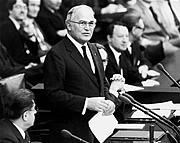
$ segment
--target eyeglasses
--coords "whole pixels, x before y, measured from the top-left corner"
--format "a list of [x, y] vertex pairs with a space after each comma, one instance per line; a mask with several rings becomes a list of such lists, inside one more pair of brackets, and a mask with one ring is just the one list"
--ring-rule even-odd
[[38, 111], [39, 110], [37, 106], [35, 106], [34, 109], [29, 109], [29, 111]]
[[86, 21], [80, 21], [78, 22], [74, 21], [70, 21], [70, 22], [79, 24], [79, 27], [82, 28], [86, 27], [87, 25], [91, 28], [94, 28], [96, 25], [97, 24], [93, 21], [88, 22]]
[[135, 27], [142, 30], [143, 31], [146, 29], [144, 27], [136, 26]]
[[25, 9], [26, 11], [27, 7], [25, 4], [24, 6], [20, 5], [14, 5], [14, 8], [19, 9]]

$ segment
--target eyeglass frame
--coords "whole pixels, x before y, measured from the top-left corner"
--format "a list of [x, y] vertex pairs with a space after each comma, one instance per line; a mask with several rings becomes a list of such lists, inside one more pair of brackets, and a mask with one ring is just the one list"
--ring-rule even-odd
[[139, 26], [135, 25], [135, 27], [142, 30], [143, 31], [145, 31], [145, 27], [143, 28]]
[[35, 109], [27, 109], [23, 111], [23, 113], [27, 111], [34, 111], [38, 112], [39, 110], [38, 106], [36, 104], [34, 108]]
[[[79, 24], [79, 27], [83, 28], [87, 26], [87, 24], [90, 28], [94, 28], [96, 26], [96, 22], [92, 21], [89, 22], [85, 21], [82, 20], [77, 22], [78, 21], [74, 21], [70, 20], [68, 21], [74, 23]], [[83, 22], [84, 22], [84, 23], [83, 24]], [[92, 25], [91, 26], [91, 24], [92, 24]]]
[[39, 109], [37, 105], [35, 105], [34, 109], [29, 109], [29, 111], [37, 111], [37, 113]]

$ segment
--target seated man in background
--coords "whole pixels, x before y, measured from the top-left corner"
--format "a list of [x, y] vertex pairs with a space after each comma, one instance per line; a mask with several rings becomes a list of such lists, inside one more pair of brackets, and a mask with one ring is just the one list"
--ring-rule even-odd
[[[123, 122], [123, 120], [129, 116], [132, 110], [132, 105], [126, 104], [122, 102], [118, 108], [116, 110], [114, 114], [114, 116], [115, 116], [119, 123]], [[118, 84], [119, 86], [119, 92], [125, 92], [125, 78], [120, 74], [114, 74], [111, 78], [111, 82], [109, 89], [110, 92], [116, 91], [116, 88]], [[99, 46], [96, 46], [98, 49], [101, 56], [102, 61], [103, 63], [104, 69], [105, 71], [108, 61], [108, 55], [104, 46], [97, 44], [95, 44]], [[121, 102], [120, 99], [119, 102]]]
[[27, 86], [32, 86], [42, 82], [43, 80], [44, 75], [43, 74], [42, 68], [38, 68], [37, 66], [34, 66], [30, 64], [26, 66], [25, 66], [14, 61], [8, 53], [5, 47], [0, 43], [0, 76], [1, 78], [5, 78], [11, 76], [22, 73], [25, 73], [25, 80], [27, 84]]
[[27, 26], [31, 28], [32, 35], [34, 35], [34, 38], [30, 37], [28, 37], [28, 32], [27, 34], [25, 30], [24, 29], [24, 33], [27, 38], [33, 41], [37, 41], [38, 43], [38, 48], [37, 53], [39, 57], [44, 56], [42, 55], [46, 55], [47, 51], [48, 52], [51, 47], [50, 43], [49, 45], [48, 43], [45, 35], [41, 28], [38, 24], [35, 19], [38, 15], [40, 8], [41, 0], [27, 0], [27, 6], [28, 10], [27, 17], [24, 21], [23, 20], [25, 28]]
[[[34, 54], [36, 50], [37, 52], [38, 47], [38, 43], [36, 42], [34, 42], [24, 37], [20, 31], [21, 31], [22, 26], [21, 26], [24, 19], [26, 18], [27, 14], [27, 5], [22, 1], [24, 0], [9, 0], [8, 3], [9, 16], [8, 20], [3, 23], [2, 24], [0, 28], [0, 39], [2, 43], [7, 49], [8, 52], [14, 60], [15, 61], [20, 64], [22, 64], [25, 66], [26, 66], [31, 63], [32, 63], [32, 65], [36, 66], [41, 63], [40, 58], [36, 55]], [[28, 37], [32, 37], [34, 35], [29, 35], [32, 33], [29, 33]]]
[[[5, 56], [8, 55], [17, 63], [21, 65], [27, 69], [31, 68], [32, 69], [25, 72], [31, 72], [30, 75], [37, 75], [41, 77], [37, 78], [36, 76], [34, 83], [40, 78], [42, 79], [43, 73], [43, 63], [44, 57], [40, 57], [34, 53], [37, 51], [38, 47], [38, 43], [26, 38], [21, 32], [23, 20], [27, 17], [27, 7], [26, 3], [22, 0], [9, 0], [8, 3], [9, 16], [8, 20], [3, 23], [2, 24], [0, 28], [0, 40], [5, 47], [7, 51]], [[32, 33], [29, 33], [29, 35], [28, 36], [33, 38], [33, 35], [30, 35]], [[30, 29], [26, 28], [29, 32], [31, 32]], [[5, 74], [9, 74], [7, 73], [2, 73]], [[6, 65], [8, 65], [7, 62]], [[12, 67], [12, 66], [13, 65], [9, 66]], [[34, 79], [30, 80], [33, 81], [33, 80]]]
[[[137, 0], [136, 4], [129, 8], [128, 11], [133, 10], [131, 9], [138, 11], [144, 23], [145, 27], [144, 31], [142, 36], [141, 43], [147, 49], [145, 52], [147, 57], [154, 65], [161, 61], [162, 60], [168, 55], [172, 54], [179, 50], [180, 46], [180, 34], [176, 25], [175, 22], [173, 15], [168, 5], [167, 1], [161, 0], [162, 1], [146, 0]], [[157, 44], [162, 44], [161, 48], [156, 47], [153, 45], [159, 45]], [[151, 57], [153, 54], [153, 58]]]
[[[131, 60], [130, 56], [127, 56], [127, 52], [129, 52], [127, 48], [128, 48], [130, 42], [129, 39], [129, 32], [127, 28], [127, 27], [120, 23], [116, 23], [109, 25], [109, 26], [107, 30], [107, 36], [108, 42], [105, 46], [106, 50], [108, 54], [108, 63], [106, 67], [105, 73], [110, 83], [112, 75], [116, 74], [120, 74], [126, 79], [126, 83], [128, 84], [137, 85], [142, 85], [142, 83], [141, 82], [146, 80], [148, 69], [149, 68], [147, 64], [143, 58], [140, 51], [134, 51], [134, 48], [133, 51], [133, 55]], [[139, 52], [139, 53], [134, 55], [134, 52]]]
[[37, 112], [35, 108], [36, 106], [34, 100], [34, 94], [30, 91], [26, 89], [15, 89], [12, 91], [7, 93], [3, 99], [4, 101], [3, 115], [3, 119], [0, 120], [0, 132], [1, 130], [0, 137], [0, 142], [3, 143], [25, 143], [30, 142], [30, 138], [28, 134], [27, 129], [33, 126], [35, 119], [35, 115]]
[[67, 33], [67, 31], [65, 27], [64, 20], [64, 19], [60, 12], [58, 11], [61, 5], [62, 0], [55, 0], [57, 1], [51, 0], [43, 0], [43, 4], [40, 10], [39, 14], [36, 19], [37, 22], [40, 26], [44, 32], [46, 36], [47, 40], [48, 41], [50, 45], [54, 45], [58, 43]]
[[[158, 72], [149, 69], [153, 68], [152, 67], [152, 65], [149, 61], [144, 55], [143, 50], [145, 49], [141, 44], [140, 46], [140, 42], [144, 29], [144, 24], [142, 19], [139, 13], [136, 12], [138, 11], [133, 11], [133, 9], [130, 13], [130, 11], [127, 13], [121, 18], [121, 22], [128, 28], [129, 34], [129, 44], [126, 51], [125, 50], [124, 55], [126, 58], [126, 63], [127, 63], [133, 67], [131, 68], [137, 69], [139, 73], [142, 77], [143, 79], [147, 79], [152, 77], [160, 75]], [[145, 86], [146, 82], [144, 81], [140, 82]], [[161, 43], [160, 45], [156, 45], [156, 47], [160, 46], [161, 49]], [[153, 58], [153, 55], [152, 56]]]

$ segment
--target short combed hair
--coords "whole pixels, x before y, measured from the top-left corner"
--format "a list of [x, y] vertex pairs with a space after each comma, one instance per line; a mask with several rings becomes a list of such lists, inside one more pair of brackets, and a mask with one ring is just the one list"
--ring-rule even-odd
[[122, 22], [125, 26], [126, 24], [126, 28], [127, 26], [129, 33], [132, 29], [138, 22], [141, 18], [141, 15], [140, 14], [137, 10], [131, 9], [129, 11], [125, 13], [123, 17], [122, 17], [120, 21], [121, 21], [121, 24]]
[[[13, 9], [13, 5], [18, 1], [16, 0], [8, 0], [7, 6], [8, 10], [12, 10]], [[27, 4], [27, 0], [22, 0], [23, 2]]]
[[114, 28], [116, 25], [123, 26], [127, 26], [123, 23], [118, 21], [113, 23], [112, 23], [108, 26], [106, 31], [106, 35], [108, 35], [112, 37]]
[[17, 119], [21, 117], [21, 116], [25, 111], [30, 110], [33, 106], [34, 102], [33, 101], [35, 97], [34, 93], [31, 91], [27, 89], [15, 89], [15, 90], [8, 92], [6, 96], [4, 98], [4, 108], [3, 115], [5, 118], [12, 119]]

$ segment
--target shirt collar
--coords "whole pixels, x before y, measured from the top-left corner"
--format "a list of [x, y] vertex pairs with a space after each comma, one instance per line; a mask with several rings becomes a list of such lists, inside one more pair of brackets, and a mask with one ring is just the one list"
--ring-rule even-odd
[[83, 56], [83, 52], [81, 47], [84, 46], [85, 46], [87, 47], [87, 43], [86, 43], [83, 45], [77, 42], [72, 36], [67, 33], [67, 36], [76, 47]]
[[132, 53], [132, 49], [130, 41], [129, 44], [127, 45], [127, 49], [131, 55]]
[[115, 56], [115, 57], [119, 57], [121, 54], [121, 52], [117, 52], [109, 43], [110, 50], [111, 49]]
[[17, 128], [21, 135], [22, 135], [23, 139], [25, 139], [25, 132], [22, 130], [24, 129], [22, 129], [17, 125], [14, 123], [13, 123], [16, 128]]
[[21, 29], [20, 28], [20, 24], [16, 21], [18, 20], [15, 20], [10, 14], [9, 17], [12, 22], [13, 22], [17, 30]]

